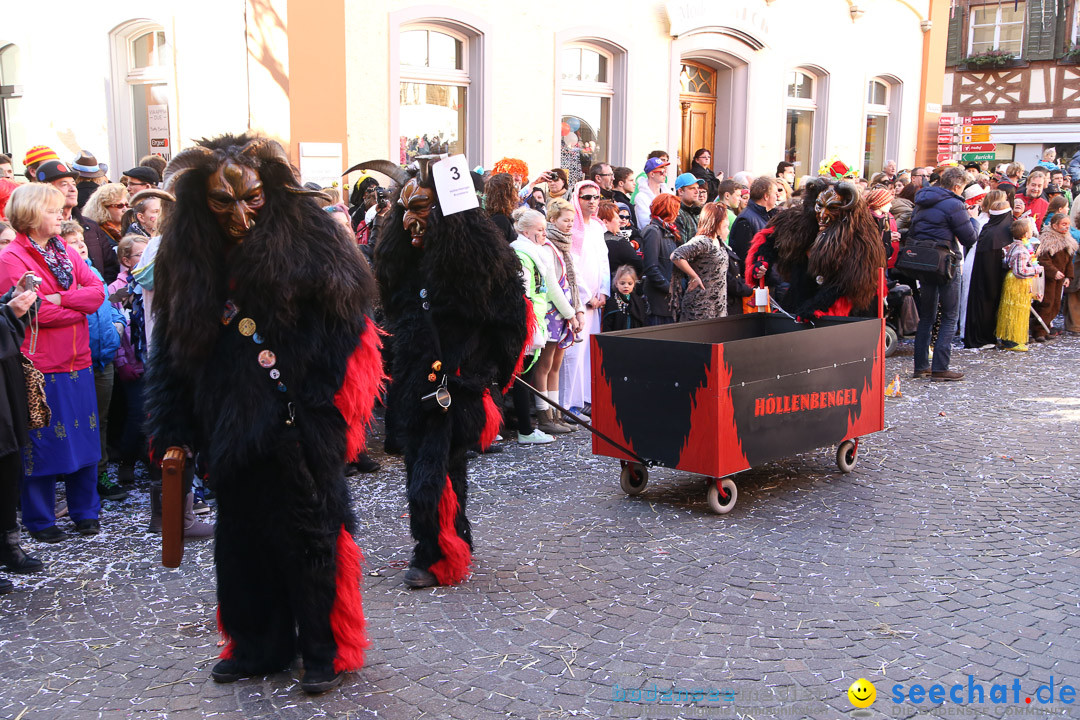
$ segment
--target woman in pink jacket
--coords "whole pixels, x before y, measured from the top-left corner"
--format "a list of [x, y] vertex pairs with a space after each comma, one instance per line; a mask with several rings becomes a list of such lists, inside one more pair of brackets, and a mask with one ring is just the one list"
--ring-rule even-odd
[[28, 270], [40, 278], [39, 306], [32, 310], [22, 350], [45, 376], [45, 390], [52, 417], [49, 427], [30, 431], [30, 445], [25, 449], [21, 498], [23, 521], [33, 538], [46, 542], [57, 542], [67, 537], [55, 524], [55, 485], [59, 475], [64, 477], [70, 517], [80, 535], [98, 534], [100, 501], [96, 490], [96, 470], [100, 453], [94, 377], [92, 373], [87, 316], [94, 313], [104, 300], [104, 285], [74, 251], [58, 237], [64, 206], [64, 195], [50, 185], [34, 183], [16, 188], [5, 210], [18, 235], [0, 254], [0, 272], [4, 288], [14, 285]]

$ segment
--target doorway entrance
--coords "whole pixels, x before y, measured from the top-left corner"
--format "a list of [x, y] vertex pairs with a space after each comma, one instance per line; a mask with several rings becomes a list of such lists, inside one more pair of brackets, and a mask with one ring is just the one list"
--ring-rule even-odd
[[687, 172], [692, 164], [694, 152], [701, 148], [707, 148], [712, 154], [714, 149], [716, 124], [716, 71], [708, 66], [692, 61], [684, 61], [680, 73], [680, 104], [682, 124], [681, 141], [679, 156], [681, 163], [680, 172]]

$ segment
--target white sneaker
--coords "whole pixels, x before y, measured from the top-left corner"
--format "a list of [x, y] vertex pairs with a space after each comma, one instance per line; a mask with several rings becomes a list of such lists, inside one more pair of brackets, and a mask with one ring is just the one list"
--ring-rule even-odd
[[519, 433], [518, 438], [518, 444], [545, 444], [554, 442], [555, 438], [549, 434], [545, 433], [538, 428], [534, 428], [532, 433], [527, 435]]

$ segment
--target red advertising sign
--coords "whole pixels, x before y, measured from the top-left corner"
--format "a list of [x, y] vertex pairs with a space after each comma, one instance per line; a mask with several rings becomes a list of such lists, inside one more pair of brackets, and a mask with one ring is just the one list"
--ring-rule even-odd
[[954, 116], [946, 116], [944, 115], [939, 117], [939, 125], [951, 125], [958, 124], [958, 118]]
[[956, 159], [956, 155], [952, 153], [937, 153], [937, 162], [940, 163]]
[[996, 144], [992, 143], [974, 143], [970, 144], [964, 144], [962, 149], [964, 153], [991, 152], [996, 150]]
[[986, 125], [995, 124], [998, 120], [998, 116], [979, 116], [963, 117], [963, 125]]
[[945, 135], [939, 134], [937, 138], [937, 141], [939, 145], [943, 144], [948, 145], [952, 144], [957, 140], [957, 136], [950, 134]]

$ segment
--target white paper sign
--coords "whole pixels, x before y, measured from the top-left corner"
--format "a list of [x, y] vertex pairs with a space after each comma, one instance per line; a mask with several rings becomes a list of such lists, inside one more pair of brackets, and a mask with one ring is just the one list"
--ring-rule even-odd
[[342, 166], [342, 143], [300, 142], [299, 146], [301, 182], [314, 182], [323, 187], [329, 187], [336, 181], [340, 187], [342, 180], [341, 174]]
[[754, 305], [757, 307], [765, 307], [769, 305], [769, 293], [768, 288], [754, 288]]
[[479, 207], [479, 203], [465, 155], [461, 154], [448, 157], [433, 164], [431, 170], [438, 197], [438, 203], [444, 216], [450, 215]]
[[171, 149], [169, 145], [169, 126], [168, 105], [149, 105], [147, 108], [148, 134], [151, 154], [162, 156], [167, 162], [171, 157]]

